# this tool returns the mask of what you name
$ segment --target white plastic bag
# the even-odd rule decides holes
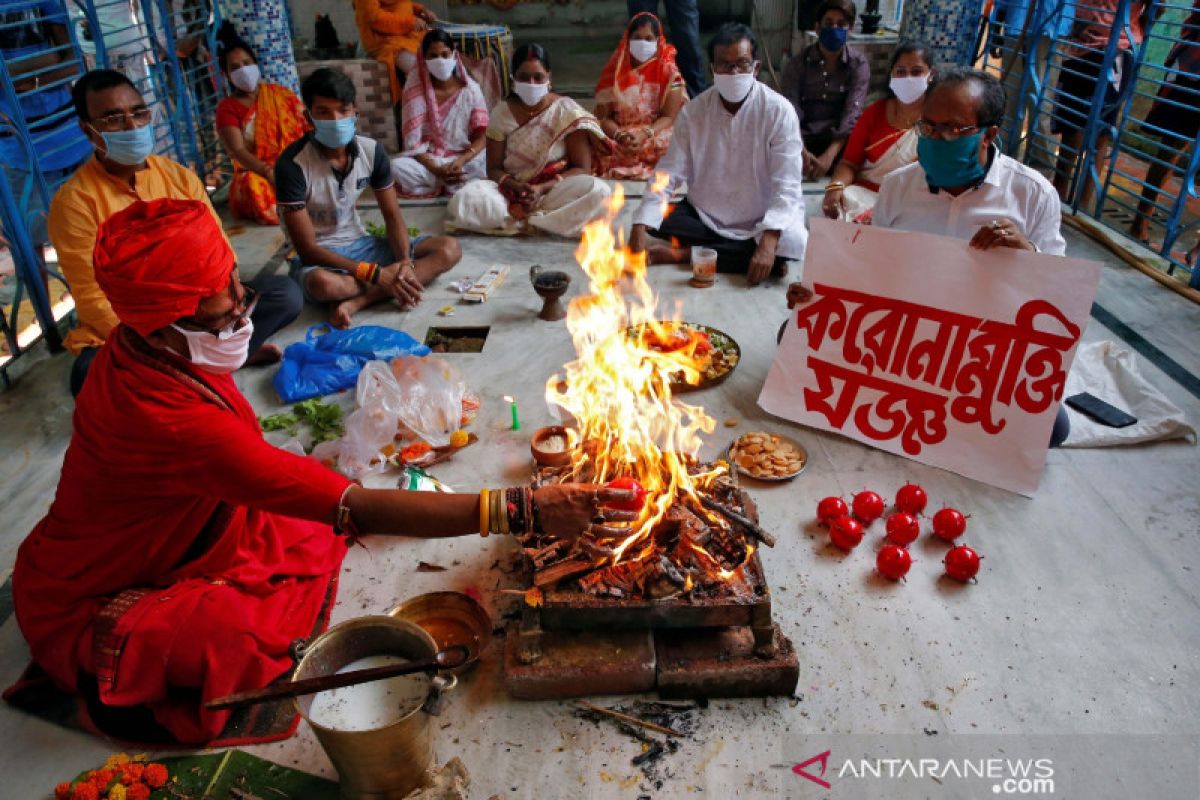
[[[356,392],[358,407],[345,419],[343,436],[335,442],[325,442],[315,447],[313,455],[321,460],[335,459],[342,473],[358,480],[370,473],[383,471],[387,465],[387,459],[381,451],[394,441],[398,427],[398,403],[401,393],[387,363],[382,361],[371,361],[364,366],[358,378]]]
[[[457,370],[444,360],[433,357],[401,356],[391,362],[392,383],[380,382],[381,386],[395,386],[398,393],[394,405],[400,424],[417,438],[436,448],[450,445],[450,435],[462,427],[463,401],[467,388]],[[372,362],[368,368],[380,362]],[[360,398],[362,382],[360,377]]]

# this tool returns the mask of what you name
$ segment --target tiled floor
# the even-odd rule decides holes
[[[803,477],[788,485],[752,487],[765,526],[781,539],[763,558],[775,595],[775,616],[801,652],[799,699],[716,701],[702,711],[697,732],[669,759],[659,788],[629,763],[641,750],[627,738],[573,718],[566,703],[514,703],[503,695],[495,654],[462,684],[434,731],[439,757],[461,756],[473,774],[473,798],[503,792],[508,798],[625,797],[816,797],[789,767],[827,748],[836,734],[913,734],[916,741],[965,742],[979,734],[1005,734],[1006,753],[1020,747],[1020,734],[1158,734],[1178,738],[1195,732],[1200,715],[1200,503],[1196,489],[1198,449],[1186,441],[1120,449],[1051,451],[1038,495],[1028,500],[832,436],[799,428],[764,414],[754,403],[773,354],[774,331],[786,312],[781,285],[744,289],[735,278],[708,292],[687,290],[681,272],[660,267],[651,279],[666,302],[679,298],[686,318],[716,324],[741,342],[745,358],[729,381],[697,398],[715,418],[796,435],[808,445],[813,460]],[[515,271],[498,296],[483,307],[463,307],[449,323],[493,325],[484,353],[455,357],[485,401],[474,452],[446,464],[437,475],[461,491],[522,481],[528,470],[528,438],[504,430],[502,394],[517,393],[527,430],[550,421],[538,387],[572,352],[563,326],[535,320],[539,303],[521,274],[529,263],[556,264],[575,275],[572,293],[584,289],[567,240],[462,238],[464,259],[448,278],[477,275],[487,264],[510,263]],[[970,539],[987,557],[979,585],[963,588],[936,581],[942,549],[923,542],[915,546],[916,564],[907,586],[873,580],[869,551],[844,558],[832,554],[810,522],[817,498],[875,487],[888,492],[909,478],[923,482],[935,499],[972,512]],[[0,402],[0,478],[5,524],[0,534],[0,579],[6,574],[20,540],[49,506],[70,428],[69,356],[55,356],[39,361]],[[399,598],[434,589],[478,587],[494,612],[509,604],[495,589],[509,579],[489,567],[509,543],[471,538],[436,541],[377,539],[348,558],[335,621],[387,608]],[[1200,309],[1127,267],[1070,230],[1068,253],[1106,261],[1098,303],[1185,368],[1200,375]],[[97,762],[118,746],[60,729],[0,705],[0,769],[3,797],[45,797],[53,783]],[[330,765],[304,726],[294,739],[254,750],[267,758],[330,775]],[[0,686],[15,678],[29,656],[4,599],[0,599]],[[231,237],[247,274],[279,249],[277,230],[249,228]],[[420,337],[438,319],[435,300],[412,312],[370,311],[361,320],[396,325]],[[238,373],[239,384],[258,410],[270,414],[279,408],[266,371]],[[1195,421],[1200,420],[1200,400],[1147,363],[1142,370]],[[950,797],[925,784],[865,790],[841,796]],[[426,232],[440,231],[440,207],[406,207],[405,215]],[[294,341],[321,315],[312,309],[279,337]],[[1145,796],[1174,797],[1187,785],[1164,783]],[[720,428],[701,455],[715,454],[731,436]],[[418,559],[451,566],[445,573],[416,573]],[[1085,339],[1113,338],[1094,319]],[[1113,797],[1095,790],[1058,796]],[[450,297],[439,284],[431,297]]]

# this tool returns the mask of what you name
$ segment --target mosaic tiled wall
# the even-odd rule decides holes
[[[382,144],[390,155],[398,154],[398,138],[392,109],[389,83],[384,64],[372,59],[353,60],[303,61],[296,64],[301,81],[319,67],[327,67],[339,70],[348,76],[356,87],[356,104],[359,120],[358,130],[360,134],[376,139]]]
[[[232,22],[241,36],[254,47],[264,79],[287,87],[298,93],[299,87],[288,21],[286,0],[220,0],[222,17]]]
[[[921,40],[931,47],[938,63],[964,65],[970,63],[980,18],[980,3],[969,0],[906,0],[903,9],[901,38]]]

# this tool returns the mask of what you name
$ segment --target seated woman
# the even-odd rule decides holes
[[[393,173],[400,195],[408,197],[429,197],[457,192],[465,182],[486,177],[485,136],[489,118],[481,88],[469,75],[451,37],[444,30],[436,29],[425,35],[416,65],[405,86],[403,105],[403,153],[392,161]]]
[[[229,192],[230,210],[236,218],[254,221],[264,225],[278,225],[274,179],[275,162],[284,149],[310,129],[301,100],[285,87],[260,80],[260,71],[254,54],[246,42],[236,41],[219,53],[219,66],[233,93],[218,104],[215,116],[218,135],[233,163],[234,175]]]
[[[470,182],[450,199],[447,210],[446,231],[465,230],[497,235],[508,235],[536,229],[567,237],[578,236],[584,225],[602,214],[612,190],[606,182],[592,176],[593,147],[604,148],[610,145],[596,119],[571,99],[550,92],[550,59],[543,46],[527,43],[514,52],[514,94],[493,109],[487,132],[487,179]]]
[[[925,91],[933,73],[930,50],[922,43],[901,42],[891,57],[888,96],[868,106],[854,127],[841,158],[825,191],[823,210],[825,217],[869,223],[880,184],[886,175],[917,160],[917,137],[914,124],[922,116]]]
[[[596,173],[604,178],[643,180],[650,178],[658,161],[667,150],[676,116],[686,100],[686,87],[675,61],[675,48],[665,42],[659,20],[650,12],[641,12],[632,18],[620,45],[610,58],[596,87],[596,115],[604,131],[617,144],[614,152],[599,156]]]

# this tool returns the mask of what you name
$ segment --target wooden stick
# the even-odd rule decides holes
[[[732,509],[705,496],[701,496],[702,504],[707,508],[721,514],[731,521],[742,526],[759,541],[765,545],[774,548],[776,541],[774,537],[748,518]]]
[[[587,710],[637,726],[670,736],[679,737],[686,736],[682,732],[620,712],[593,704],[586,701],[577,700],[576,703]]]
[[[319,692],[413,673],[443,669],[454,669],[466,663],[470,655],[469,649],[461,645],[451,645],[431,659],[401,663],[277,684],[260,689],[225,696],[208,702],[205,707],[209,710],[220,710]]]
[[[534,576],[534,583],[538,588],[555,584],[562,580],[587,571],[592,568],[592,561],[585,559],[569,559],[552,565],[536,572]]]

